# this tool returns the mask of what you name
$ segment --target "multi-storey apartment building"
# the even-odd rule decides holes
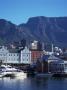
[[[10,49],[12,50],[8,50],[7,47],[3,46],[0,46],[0,61],[4,63],[20,63],[19,53],[14,50]]]
[[[20,55],[21,61],[21,63],[26,64],[31,64],[31,52],[26,46],[24,50],[23,51],[22,49],[20,54],[22,55]]]

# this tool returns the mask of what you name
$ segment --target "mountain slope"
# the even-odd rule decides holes
[[[29,31],[30,36],[31,34],[31,40],[32,38],[32,37],[37,40],[46,42],[50,42],[60,46],[67,46],[67,38],[66,40],[67,36],[67,17],[45,17],[42,16],[38,17],[34,17],[29,19],[28,21],[25,25],[27,26],[24,26],[28,28],[28,31],[26,30],[25,33],[27,31],[28,33]],[[24,25],[20,25],[21,29],[23,26]]]
[[[59,46],[62,46],[67,47],[67,38],[66,40],[67,36],[67,17],[50,17],[38,16],[40,17],[35,17],[29,18],[28,22],[26,24],[22,24],[18,25],[18,26],[10,22],[3,19],[0,19],[0,41],[4,41],[4,43],[10,43],[15,41],[19,41],[23,39],[24,38],[28,41],[26,42],[34,41],[32,40],[37,40],[43,42],[53,43]]]

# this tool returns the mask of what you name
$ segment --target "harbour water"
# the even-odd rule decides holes
[[[28,77],[24,79],[20,79],[12,78],[14,79],[8,78],[0,78],[0,90],[67,90],[67,78],[40,78],[32,77]]]

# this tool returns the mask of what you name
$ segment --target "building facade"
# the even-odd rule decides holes
[[[19,53],[8,53],[7,56],[7,58],[6,62],[9,63],[17,64],[18,63],[22,63],[20,62]]]
[[[61,59],[53,55],[44,55],[42,59],[44,63],[45,60],[47,63],[47,68],[48,72],[55,73],[67,73],[67,61]],[[46,66],[46,65],[45,64],[45,66]],[[44,67],[44,69],[45,69],[45,68]]]
[[[67,61],[65,61],[59,58],[54,56],[55,55],[43,55],[39,61],[38,60],[37,67],[37,71],[44,73],[47,73],[45,72],[50,73],[48,72],[53,73],[67,73]]]
[[[42,54],[42,51],[35,50],[31,50],[31,59],[32,63],[36,63],[39,58],[41,58]]]
[[[49,68],[50,68],[50,72],[57,73],[67,73],[67,61],[61,60],[57,61],[55,61],[50,63]]]
[[[26,46],[24,50],[21,50],[21,56],[20,54],[21,62],[21,63],[26,64],[31,64],[31,52]]]
[[[20,63],[19,53],[15,52],[14,51],[14,50],[11,51],[6,48],[8,47],[2,46],[0,48],[0,62],[5,63],[14,63],[12,64],[16,63]]]
[[[6,47],[2,46],[0,46],[0,62],[4,62],[5,60],[5,63],[7,59],[7,55],[9,52]]]

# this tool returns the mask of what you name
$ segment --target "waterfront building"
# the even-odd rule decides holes
[[[7,57],[7,53],[9,53],[9,50],[8,52],[7,47],[1,46],[0,47],[0,62],[4,62],[5,61],[6,63]]]
[[[61,60],[57,61],[51,62],[49,68],[50,68],[50,72],[57,73],[67,73],[67,61]]]
[[[43,44],[39,41],[34,40],[31,44],[30,47],[30,49],[35,50],[40,50],[44,49],[44,46],[41,45]]]
[[[31,59],[32,63],[36,63],[38,59],[40,59],[42,55],[42,51],[36,50],[31,50]]]
[[[47,56],[43,59],[46,60],[48,63],[48,72],[54,72],[52,73],[61,72],[63,71],[63,65],[61,65],[63,61],[63,60],[53,55],[49,55],[51,56]]]
[[[7,61],[6,59],[7,63],[15,64],[17,64],[21,63],[20,60],[19,53],[15,52],[9,52],[7,55]]]
[[[37,48],[38,41],[34,40],[32,44],[31,42],[31,49],[32,49],[36,50]]]
[[[46,61],[48,64],[47,63],[47,68],[48,72],[55,73],[67,73],[67,61],[61,59],[53,55],[45,55],[47,56],[44,55],[42,59]]]
[[[0,62],[5,63],[12,63],[12,64],[16,63],[20,63],[19,54],[16,50],[17,49],[10,49],[12,50],[9,49],[8,51],[7,47],[3,46],[0,46]]]
[[[31,64],[31,51],[26,47],[22,50],[21,51],[20,57],[21,59],[21,63],[26,64]]]
[[[38,70],[41,72],[46,73],[47,71],[47,73],[51,72],[52,73],[65,72],[67,71],[67,62],[66,62],[63,60],[59,58],[54,56],[55,55],[43,55],[37,65],[38,67]],[[39,65],[40,66],[38,66],[38,65]]]

